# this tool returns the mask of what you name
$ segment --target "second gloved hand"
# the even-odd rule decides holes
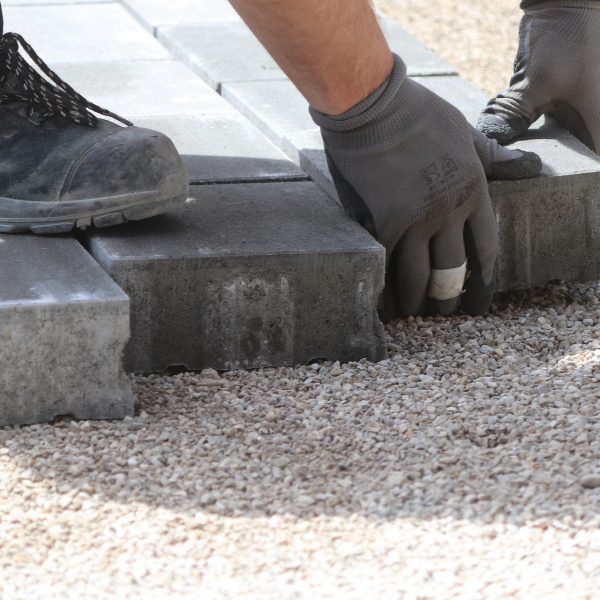
[[[515,70],[509,89],[497,95],[484,110],[477,126],[490,137],[505,143],[525,132],[533,121],[543,114],[551,116],[593,150],[600,154],[600,2],[596,0],[569,0],[530,4],[525,11],[520,27],[520,42],[515,64]]]
[[[405,64],[396,55],[393,72],[386,84],[349,112],[338,117],[327,116],[311,109],[312,117],[321,128],[329,166],[340,198],[348,213],[375,236],[387,250],[386,318],[419,314],[429,311],[450,314],[456,310],[462,297],[463,308],[474,315],[486,312],[492,297],[494,271],[498,250],[497,226],[488,191],[486,175],[499,178],[523,178],[537,175],[542,167],[538,155],[506,150],[470,126],[459,111],[438,96],[407,77]],[[471,274],[465,285],[467,270]]]

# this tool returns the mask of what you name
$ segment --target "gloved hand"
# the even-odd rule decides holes
[[[374,235],[386,248],[388,276],[384,319],[433,312],[452,314],[459,305],[468,268],[470,273],[462,300],[463,309],[478,315],[487,311],[492,297],[494,270],[498,249],[497,226],[487,187],[486,175],[502,178],[522,178],[538,175],[542,163],[536,154],[506,150],[470,126],[458,110],[433,93],[407,77],[405,64],[395,55],[395,64],[391,77],[380,89],[347,113],[338,117],[326,116],[311,108],[311,116],[321,128],[330,169],[340,198],[348,213]]]
[[[544,113],[551,116],[593,150],[600,153],[600,2],[596,0],[582,0],[535,2],[522,2],[525,7],[520,27],[520,44],[515,63],[515,72],[508,90],[502,92],[487,105],[480,118],[478,128],[492,138],[505,143],[526,131],[532,122]]]

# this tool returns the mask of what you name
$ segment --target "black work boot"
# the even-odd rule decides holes
[[[114,225],[130,220],[140,220],[163,212],[186,200],[188,188],[187,175],[179,156],[171,140],[159,132],[132,126],[130,122],[89,102],[53,73],[20,36],[13,33],[3,33],[2,11],[0,5],[0,233],[14,233],[31,231],[35,233],[60,233],[93,225],[100,227]],[[44,75],[29,65],[19,53],[19,44]],[[93,112],[121,122],[123,126],[106,119],[99,119]]]

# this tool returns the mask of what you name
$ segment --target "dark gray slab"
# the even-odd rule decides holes
[[[407,71],[409,76],[457,75],[457,73],[455,69],[422,43],[404,29],[392,19],[383,15],[379,15],[379,21],[387,40],[391,50],[401,56],[404,61],[407,65]]]
[[[140,21],[146,28],[152,31],[163,25],[179,25],[200,24],[210,22],[237,21],[241,19],[234,10],[228,0],[122,0],[122,2]]]
[[[285,75],[243,22],[222,22],[191,26],[162,27],[158,29],[157,38],[178,58],[187,64],[205,81],[213,88],[219,90],[223,83],[231,81],[249,81],[277,79],[285,79]]]
[[[45,237],[0,235],[0,381],[0,426],[43,422],[62,415],[70,415],[79,419],[106,419],[121,418],[133,413],[133,397],[129,382],[121,368],[122,351],[129,337],[129,303],[127,297],[95,262],[75,239],[68,237]]]
[[[229,182],[243,182],[273,180],[298,180],[307,178],[305,173],[246,119],[241,114],[198,117],[186,116],[153,117],[136,119],[136,124],[163,132],[171,138],[182,157],[192,183]]]
[[[91,253],[131,298],[132,337],[126,353],[126,367],[135,371],[151,371],[182,364],[191,369],[210,367],[221,369],[250,368],[305,363],[318,358],[353,360],[365,357],[375,360],[384,356],[384,336],[375,308],[384,282],[384,257],[382,247],[342,213],[341,209],[310,182],[192,186],[193,198],[181,213],[162,216],[149,221],[90,233]]]
[[[31,6],[15,6],[9,5],[4,7],[4,17],[5,31],[15,31],[22,35],[45,62],[51,65],[58,63],[85,63],[93,61],[120,61],[158,59],[170,58],[169,54],[159,42],[150,35],[124,7],[117,3],[108,4],[104,3],[96,4],[79,4]]]
[[[123,116],[134,120],[140,117],[187,115],[191,116],[236,114],[231,106],[213,90],[185,66],[176,60],[140,61],[121,61],[112,63],[60,64],[55,66],[56,72],[86,98]]]

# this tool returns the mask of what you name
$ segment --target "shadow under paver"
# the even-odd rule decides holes
[[[169,54],[161,44],[148,33],[124,7],[117,3],[86,4],[23,6],[7,6],[3,8],[5,31],[15,31],[22,35],[45,62],[52,66],[58,63],[85,63],[99,61],[157,60],[170,58]],[[111,82],[109,77],[104,83]]]
[[[79,419],[107,419],[122,418],[133,413],[133,396],[130,384],[121,367],[122,352],[129,337],[129,302],[126,296],[76,240],[70,237],[45,237],[0,235],[0,403],[0,426],[44,422],[62,415],[70,415]]]
[[[339,206],[309,182],[192,186],[193,198],[181,212],[110,230],[90,232],[90,252],[130,297],[132,337],[124,358],[128,371],[153,371],[180,364],[192,370],[210,367],[218,369],[252,368],[301,364],[320,358],[345,361],[367,358],[375,361],[385,356],[384,332],[375,309],[384,283],[384,249],[360,227],[345,216]]]

